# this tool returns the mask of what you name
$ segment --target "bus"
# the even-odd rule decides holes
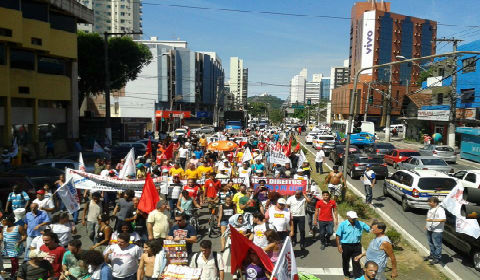
[[[362,121],[361,129],[361,133],[351,134],[350,140],[352,144],[357,145],[364,145],[371,144],[375,142],[375,127],[373,122],[366,121]],[[348,121],[346,120],[341,120],[339,121],[334,121],[331,126],[332,131],[336,133],[338,140],[346,138]],[[353,130],[353,123],[352,128],[351,133]]]

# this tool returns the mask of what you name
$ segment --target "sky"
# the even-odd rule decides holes
[[[286,99],[289,93],[288,85],[292,77],[300,72],[303,67],[308,69],[309,81],[313,73],[322,73],[329,77],[331,67],[343,65],[343,60],[348,58],[349,47],[350,13],[353,3],[364,1],[342,0],[331,1],[323,0],[190,0],[143,0],[143,38],[147,39],[155,35],[160,40],[185,40],[192,51],[215,51],[221,59],[228,80],[230,57],[240,57],[244,62],[244,67],[249,68],[249,96],[258,95],[264,92]],[[391,0],[391,12],[434,20],[439,23],[436,37],[453,36],[468,42],[480,39],[480,18],[478,14],[480,7],[480,0]],[[438,43],[437,53],[451,51],[452,46],[446,43]],[[266,12],[300,14],[308,16],[292,16],[264,13]],[[270,86],[261,83],[275,84],[280,86]],[[191,5],[198,8],[186,8]]]

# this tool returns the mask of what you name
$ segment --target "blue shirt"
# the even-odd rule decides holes
[[[16,194],[13,192],[10,193],[7,200],[11,202],[12,211],[19,208],[25,208],[26,205],[30,198],[26,192],[22,191],[21,193]]]
[[[27,225],[27,236],[32,237],[41,236],[40,229],[36,230],[33,229],[40,224],[47,222],[50,222],[50,219],[48,215],[45,211],[37,210],[37,215],[35,215],[31,212],[27,213],[25,218]]]
[[[198,160],[199,159],[202,157],[203,157],[204,153],[202,150],[197,150],[193,151],[193,152]]]
[[[363,274],[361,277],[354,279],[357,280],[365,280],[365,276]]]
[[[382,236],[374,239],[371,241],[366,252],[366,261],[373,261],[378,264],[378,272],[384,272],[387,264],[387,255],[385,251],[380,249],[380,246],[385,242],[391,243],[390,239],[386,236]]]
[[[259,164],[253,164],[252,166],[252,170],[262,170],[262,172],[265,168],[263,164],[261,163]]]
[[[359,243],[361,242],[361,238],[363,231],[368,232],[370,231],[370,227],[366,224],[363,222],[356,220],[355,221],[353,226],[348,219],[339,224],[336,234],[340,239],[340,243]]]

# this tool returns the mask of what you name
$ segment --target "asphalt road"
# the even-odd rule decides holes
[[[373,205],[382,210],[424,246],[428,249],[428,245],[424,229],[425,223],[426,210],[414,210],[410,212],[403,212],[399,202],[389,197],[384,197],[382,189],[383,185],[383,180],[379,180],[373,190]],[[480,279],[480,272],[474,269],[470,258],[455,251],[448,245],[444,245],[442,259],[448,268],[458,275],[459,279]],[[457,164],[451,164],[455,170],[468,169],[480,169],[475,164],[471,164],[461,159]],[[363,186],[359,180],[353,180],[349,177],[346,179],[361,193],[365,194]],[[401,148],[402,145],[392,140],[392,144]],[[307,145],[308,149],[314,153],[315,151],[311,145]],[[392,173],[396,170],[389,166],[389,172]],[[327,165],[332,166],[332,162],[327,160]],[[300,141],[305,144],[303,135]]]

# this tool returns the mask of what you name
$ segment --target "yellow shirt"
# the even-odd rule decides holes
[[[243,197],[247,195],[240,192],[237,192],[233,197],[232,201],[234,202],[237,208],[237,212],[235,213],[239,214],[243,214],[244,212],[244,210],[240,209],[239,204],[239,200]]]
[[[173,167],[169,170],[169,174],[172,176],[177,175],[177,174],[181,176],[179,177],[183,177],[184,173],[184,172],[183,168],[180,167],[177,169]]]
[[[237,160],[238,162],[242,160],[243,156],[244,153],[242,152],[238,152],[237,155]]]
[[[200,175],[200,174],[197,169],[193,170],[189,169],[187,169],[184,173],[187,179],[195,179],[195,180],[199,179]]]
[[[197,170],[199,174],[199,177],[203,176],[205,174],[211,173],[213,172],[213,168],[210,166],[204,166],[202,165],[198,167]]]
[[[204,146],[203,147],[207,145],[207,139],[205,138],[200,138],[198,141],[200,146]]]

